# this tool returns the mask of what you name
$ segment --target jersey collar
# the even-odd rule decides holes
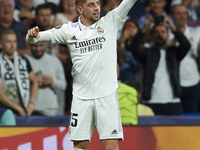
[[[98,21],[92,24],[91,26],[87,27],[81,23],[80,17],[81,17],[80,15],[78,19],[78,23],[80,30],[81,31],[82,31],[87,28],[96,29],[98,22]]]

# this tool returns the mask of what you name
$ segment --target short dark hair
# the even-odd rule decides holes
[[[168,32],[168,28],[165,26],[159,23],[156,23],[153,27],[150,32],[151,34],[152,35],[154,31],[157,26],[161,26],[165,27],[167,32]]]
[[[39,12],[39,10],[44,9],[50,9],[51,13],[52,12],[50,4],[46,3],[44,4],[38,5],[35,12],[36,16],[38,16]]]
[[[79,6],[83,6],[83,4],[88,0],[75,0],[75,3],[76,7]]]
[[[5,35],[12,34],[16,35],[16,34],[13,30],[9,29],[5,29],[5,31],[4,29],[0,36],[0,41],[1,43]]]
[[[179,6],[182,6],[186,8],[187,11],[187,7],[181,4],[176,4],[178,5],[174,5],[170,7],[170,14],[173,14],[174,13],[174,9]]]

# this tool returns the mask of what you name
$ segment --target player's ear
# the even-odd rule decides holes
[[[81,6],[77,6],[77,10],[79,14],[82,14],[83,12],[83,10]]]

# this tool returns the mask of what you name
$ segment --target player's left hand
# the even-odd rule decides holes
[[[39,30],[38,26],[35,27],[28,30],[28,35],[29,37],[33,37],[39,39],[40,35],[39,34]]]

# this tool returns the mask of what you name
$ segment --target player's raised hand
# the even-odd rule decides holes
[[[33,28],[29,30],[28,31],[28,35],[29,37],[33,37],[38,39],[40,37],[39,32],[39,28],[37,26]]]

